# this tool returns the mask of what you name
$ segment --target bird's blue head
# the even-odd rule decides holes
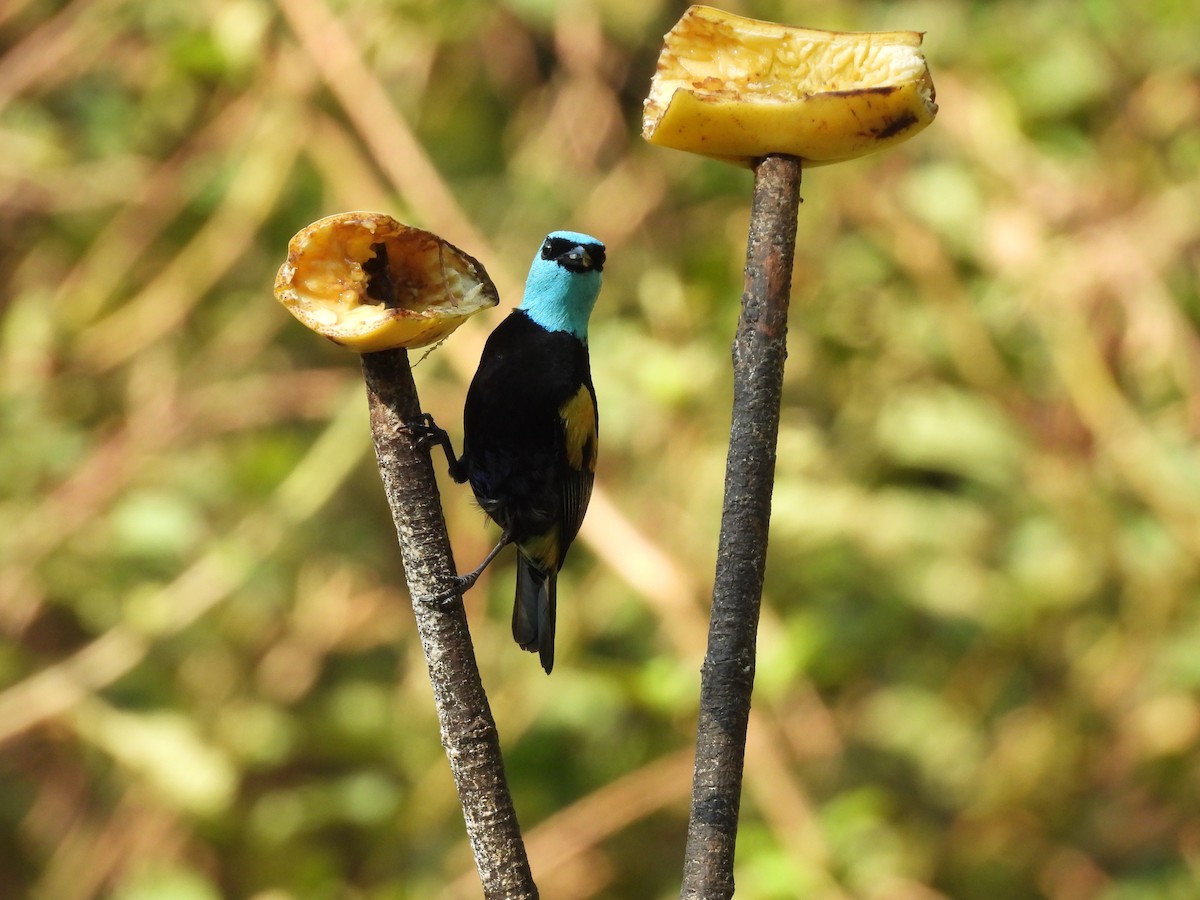
[[[533,321],[550,331],[566,331],[586,342],[588,321],[600,290],[605,259],[605,245],[594,237],[569,231],[555,231],[547,236],[532,264],[526,284],[524,298],[520,306]]]

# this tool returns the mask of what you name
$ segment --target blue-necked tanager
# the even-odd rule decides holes
[[[598,416],[587,343],[589,318],[601,287],[606,247],[593,236],[558,230],[547,236],[532,263],[522,302],[490,335],[465,400],[463,454],[456,460],[445,432],[431,425],[430,437],[444,447],[454,480],[469,483],[480,506],[502,530],[501,540],[477,569],[459,579],[458,590],[468,589],[504,546],[513,542],[518,548],[517,582],[512,625],[514,639],[524,649],[537,652],[547,674],[553,669],[557,575],[580,528],[592,492],[598,445]]]

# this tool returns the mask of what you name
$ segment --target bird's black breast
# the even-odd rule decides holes
[[[562,484],[567,463],[561,409],[584,386],[593,397],[587,346],[569,332],[550,332],[533,322],[523,311],[515,310],[493,332],[487,342],[476,374],[468,391],[464,414],[464,461],[473,490],[482,507],[503,527],[514,527],[518,541],[523,535],[540,533],[560,519]]]

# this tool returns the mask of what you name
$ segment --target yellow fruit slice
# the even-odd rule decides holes
[[[902,142],[926,127],[936,114],[935,92],[921,48],[922,36],[919,32],[859,33],[833,32],[786,26],[742,17],[704,6],[692,6],[666,36],[644,109],[643,135],[650,143],[745,164],[771,153],[797,156],[808,166],[828,164],[869,154]]]
[[[299,231],[289,243],[287,260],[280,269],[275,284],[275,296],[303,325],[339,344],[358,352],[427,346],[446,337],[473,314],[498,303],[497,290],[480,263],[436,235],[399,222],[383,213],[347,212],[325,217]]]

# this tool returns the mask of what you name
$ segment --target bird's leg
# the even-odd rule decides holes
[[[457,583],[460,593],[467,591],[475,584],[484,571],[504,548],[512,542],[512,536],[511,531],[507,530],[502,534],[498,543],[475,569],[464,575],[457,576]]]
[[[449,475],[458,483],[464,483],[467,479],[467,474],[461,459],[455,455],[448,433],[438,425],[429,413],[421,413],[419,418],[402,423],[402,428],[410,433],[419,447],[428,451],[435,447],[440,447],[447,457]]]
[[[475,569],[463,575],[456,575],[453,580],[454,586],[452,590],[435,598],[433,602],[445,602],[461,595],[473,587],[486,568],[513,539],[510,531],[506,530],[501,536],[500,540]]]

